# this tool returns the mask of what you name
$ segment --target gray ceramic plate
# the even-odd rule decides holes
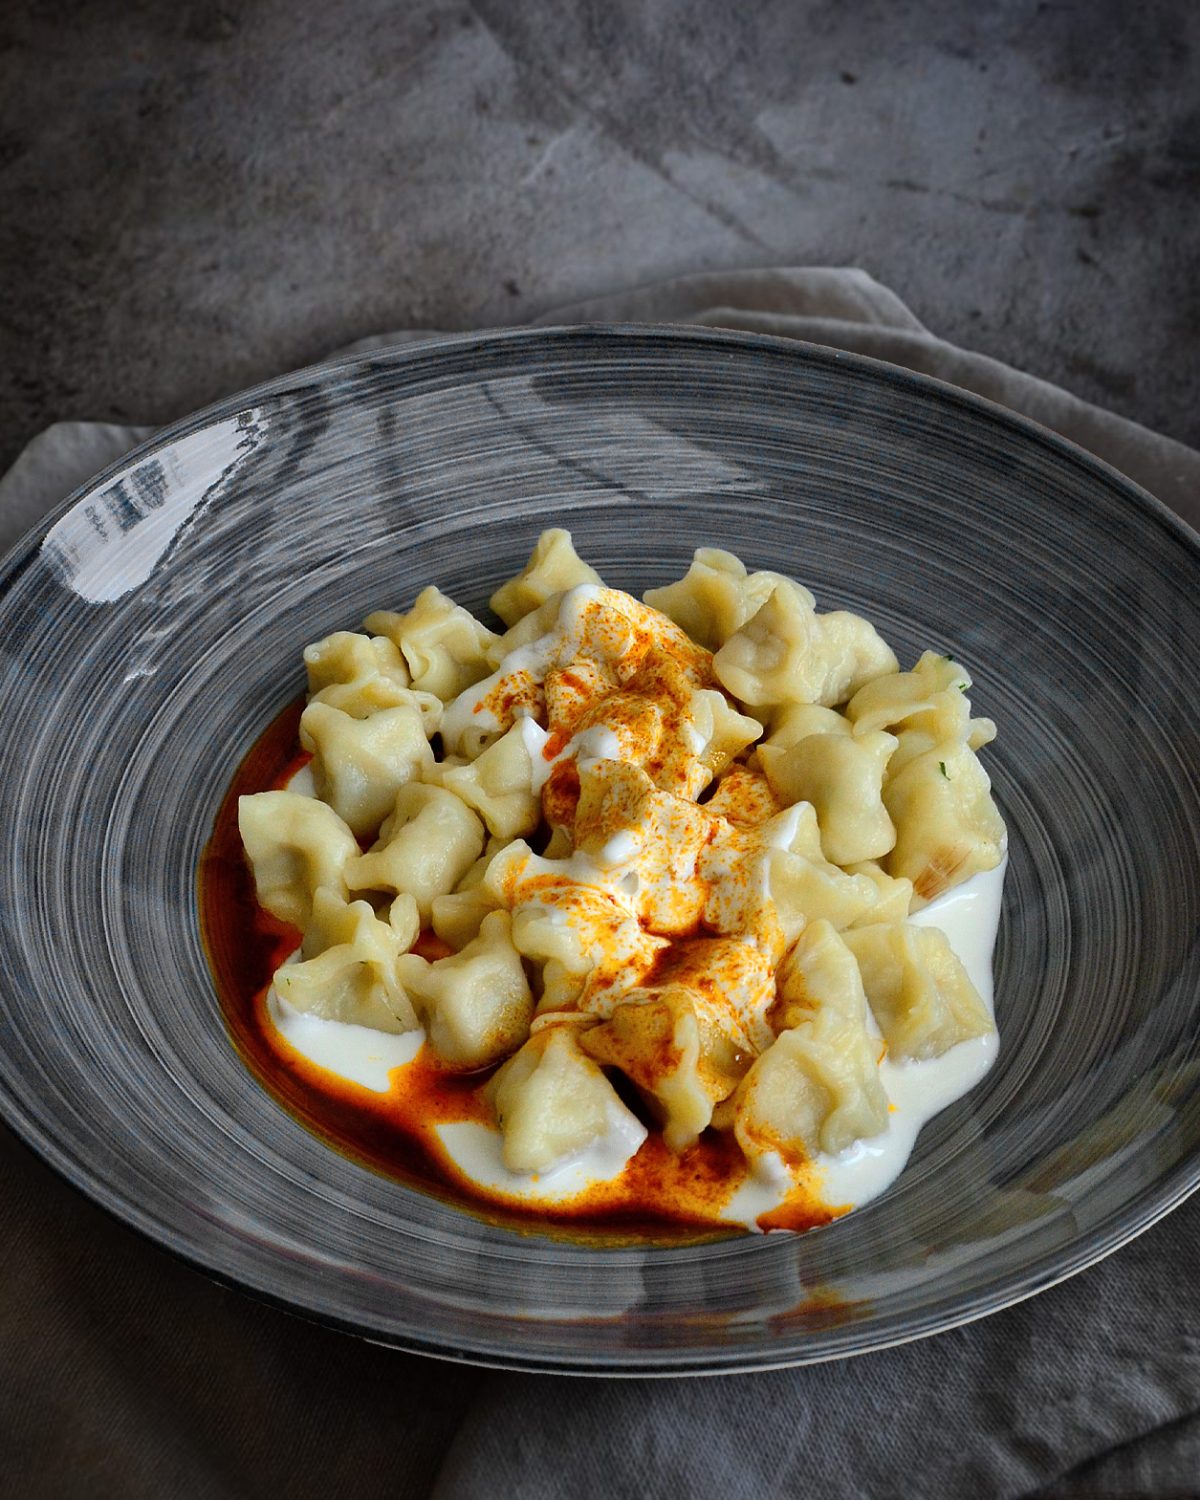
[[[477,336],[335,364],[273,382],[169,429],[67,503],[0,567],[0,1108],[40,1155],[100,1204],[203,1269],[306,1314],[411,1349],[519,1367],[602,1373],[745,1369],[837,1357],[947,1328],[1039,1290],[1116,1248],[1180,1200],[1200,1178],[1200,810],[1195,727],[1200,691],[1200,567],[1196,537],[1115,473],[1041,430],[950,388],[863,359],[761,337],[639,328],[554,330]],[[808,1236],[747,1237],[705,1245],[608,1251],[490,1226],[338,1155],[304,1129],[244,1070],[223,1029],[197,928],[195,869],[221,795],[246,747],[299,688],[301,646],[433,581],[474,609],[525,557],[540,527],[563,522],[609,581],[636,591],[679,574],[696,544],[717,544],[806,581],[823,605],[865,612],[907,659],[929,644],[959,656],[977,676],[976,707],[1002,725],[988,760],[1013,844],[997,968],[1002,1057],[983,1085],[926,1129],[908,1171],[882,1200]]]

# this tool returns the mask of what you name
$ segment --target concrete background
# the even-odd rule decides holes
[[[0,468],[50,420],[73,417],[159,422],[367,333],[405,326],[456,328],[519,321],[558,302],[694,269],[771,264],[860,264],[894,289],[939,334],[1019,365],[1186,442],[1200,445],[1200,4],[1106,0],[866,0],[646,0],[194,0],[190,3],[9,1],[0,7]]]

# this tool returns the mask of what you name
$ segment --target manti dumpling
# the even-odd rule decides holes
[[[915,910],[976,873],[997,867],[1003,855],[1004,825],[992,799],[990,781],[977,756],[966,743],[947,742],[920,753],[884,782],[883,799],[896,828],[896,844],[883,862],[889,875],[913,881]]]
[[[770,740],[758,748],[758,761],[775,795],[784,805],[804,801],[813,805],[818,819],[823,854],[828,861],[844,866],[880,858],[893,848],[897,834],[883,801],[882,788],[888,762],[899,741],[882,729],[860,735],[853,733],[850,722],[832,710],[806,705],[799,707],[785,727],[791,743],[784,745]],[[798,720],[805,712],[813,717],[810,733]]]
[[[275,989],[293,1008],[323,1018],[398,1034],[417,1028],[418,1018],[399,978],[398,964],[418,935],[419,920],[415,902],[409,896],[399,896],[392,904],[386,921],[381,919],[366,900],[349,902],[327,887],[315,891],[310,922],[305,931],[300,960],[283,965],[274,976]]]
[[[863,916],[879,900],[876,884],[865,876],[850,874],[824,858],[816,813],[811,804],[799,803],[752,829],[742,845],[746,852],[745,878],[732,883],[718,879],[723,857],[722,841],[715,842],[702,868],[709,872],[713,887],[703,917],[717,931],[753,930],[762,925],[754,912],[767,899],[774,911],[786,949],[810,921],[825,918],[840,930]],[[758,855],[749,852],[757,844]]]
[[[512,905],[514,943],[520,953],[539,967],[542,996],[538,1011],[561,1011],[582,1008],[599,1016],[608,1015],[617,998],[644,976],[669,941],[644,930],[634,915],[604,891],[566,881],[541,884],[535,880],[524,884]],[[491,869],[483,888],[495,890]],[[493,868],[507,857],[507,851],[493,862]]]
[[[569,531],[560,528],[551,528],[542,532],[523,571],[497,589],[490,599],[490,608],[509,627],[542,605],[550,598],[582,583],[603,584],[600,575],[576,554]]]
[[[723,693],[713,689],[700,689],[693,692],[690,704],[691,731],[701,744],[695,754],[711,776],[717,776],[728,767],[735,757],[756,741],[762,733],[764,726],[749,716],[738,713]]]
[[[492,856],[490,845],[459,881],[452,892],[435,896],[431,901],[431,925],[436,936],[455,950],[460,950],[476,937],[483,919],[489,912],[498,909],[499,904],[484,884],[484,878]]]
[[[389,639],[399,648],[410,674],[413,689],[430,692],[445,703],[488,674],[487,649],[496,639],[495,634],[433,585],[420,592],[411,610],[404,615],[382,610],[367,617],[366,629]]]
[[[751,1159],[771,1150],[790,1160],[810,1158],[820,1152],[838,1154],[859,1139],[876,1135],[887,1126],[888,1102],[879,1074],[880,1040],[869,1033],[867,1002],[857,963],[845,940],[825,921],[810,923],[778,969],[778,1014],[784,1029],[755,1062],[740,1085],[735,1102],[735,1134],[745,1154]]]
[[[664,1141],[676,1153],[687,1149],[712,1120],[714,1106],[733,1091],[752,1054],[751,1043],[730,1006],[716,996],[676,981],[628,991],[607,1021],[580,1033],[580,1047],[600,1064],[620,1069],[640,1090],[661,1116]]]
[[[754,826],[767,822],[782,810],[780,802],[774,795],[766,778],[760,770],[735,762],[719,779],[715,789],[705,805],[710,816],[720,816],[736,826]]]
[[[441,787],[411,781],[395,795],[392,810],[380,829],[379,838],[371,850],[349,861],[344,872],[349,890],[406,893],[415,898],[423,924],[430,920],[433,898],[451,892],[482,853],[485,832],[479,818],[456,794]]]
[[[846,715],[860,734],[882,729],[897,731],[902,726],[923,731],[938,741],[967,737],[970,714],[966,693],[972,681],[965,668],[949,657],[926,650],[911,671],[893,673],[878,678],[860,688],[846,706]]]
[[[784,586],[795,591],[800,601],[811,608],[815,606],[813,596],[801,586],[770,572],[749,573],[740,559],[730,552],[714,548],[699,548],[694,553],[692,563],[686,575],[675,583],[647,591],[643,597],[646,603],[665,614],[683,628],[692,640],[715,652],[758,611],[777,587]]]
[[[897,1061],[937,1058],[960,1042],[992,1033],[994,1023],[964,968],[941,930],[904,923],[868,925],[844,932],[843,939],[857,961],[868,1002],[889,1049],[890,1056]]]
[[[532,760],[519,720],[502,736],[469,763],[449,770],[442,775],[441,784],[456,794],[482,818],[492,836],[508,841],[532,834],[538,827],[542,813],[540,797],[532,789]]]
[[[454,955],[431,962],[415,954],[404,955],[397,963],[401,980],[425,1026],[434,1051],[449,1067],[461,1069],[479,1069],[507,1056],[528,1036],[533,1000],[520,957],[511,941],[511,919],[507,912],[497,910],[483,918],[477,937]]]
[[[387,678],[396,689],[407,689],[410,685],[410,675],[398,647],[388,638],[347,631],[338,631],[307,646],[303,654],[310,697],[330,688],[377,676]]]
[[[258,902],[276,918],[301,929],[310,921],[314,893],[324,886],[346,898],[345,867],[360,852],[353,833],[331,807],[315,799],[279,789],[240,797],[238,808],[239,830],[254,877]]]
[[[712,667],[719,681],[734,697],[756,710],[794,702],[833,706],[844,701],[871,679],[898,669],[895,655],[867,620],[845,611],[818,615],[807,598],[793,589],[777,587],[757,612],[716,652]]]
[[[872,923],[887,923],[904,921],[909,914],[912,904],[913,892],[912,882],[905,878],[890,876],[877,861],[863,861],[846,867],[846,874],[868,878],[876,888],[877,901],[847,926],[865,925]]]
[[[648,1132],[621,1100],[598,1064],[580,1048],[576,1027],[557,1023],[537,1030],[494,1076],[487,1088],[503,1138],[503,1161],[512,1172],[546,1173],[599,1140],[618,1132],[630,1154],[643,1142]]]
[[[434,762],[419,708],[411,703],[379,711],[360,719],[326,702],[313,701],[305,710],[300,721],[300,744],[312,753],[311,767],[317,795],[333,808],[358,838],[373,836],[393,805],[398,790]]]

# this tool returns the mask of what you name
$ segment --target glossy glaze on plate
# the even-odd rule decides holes
[[[0,565],[0,1109],[26,1141],[100,1203],[203,1268],[300,1311],[408,1348],[508,1365],[602,1373],[739,1369],[835,1357],[945,1328],[1038,1290],[1115,1247],[1180,1199],[1200,1179],[1200,781],[1194,724],[1200,693],[1200,557],[1194,535],[1112,471],[1025,422],[939,384],[870,361],[783,341],[693,330],[582,329],[479,335],[300,372],[175,426],[83,491]],[[1012,849],[998,959],[999,1063],[975,1091],[928,1126],[896,1187],[847,1219],[809,1233],[670,1247],[596,1250],[486,1224],[336,1154],[289,1116],[250,1076],[224,1032],[199,937],[194,875],[221,796],[246,748],[299,689],[301,646],[433,581],[474,610],[524,560],[540,528],[563,523],[609,582],[636,592],[681,573],[695,544],[719,545],[806,582],[822,605],[865,613],[908,663],[929,642],[971,664],[977,709],[1003,726],[990,765]]]

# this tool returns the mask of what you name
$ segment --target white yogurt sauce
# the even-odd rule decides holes
[[[627,1110],[620,1106],[610,1109],[606,1131],[577,1156],[539,1175],[516,1174],[505,1167],[502,1157],[502,1139],[498,1130],[478,1122],[459,1122],[438,1126],[438,1138],[457,1167],[472,1181],[482,1187],[529,1204],[564,1204],[584,1193],[593,1184],[607,1182],[618,1176],[646,1139],[647,1129]]]
[[[424,1041],[424,1032],[419,1030],[396,1035],[357,1025],[328,1020],[297,1010],[275,992],[273,986],[268,995],[267,1009],[272,1024],[277,1032],[294,1050],[313,1063],[343,1079],[378,1093],[390,1091],[390,1073],[414,1060]]]

